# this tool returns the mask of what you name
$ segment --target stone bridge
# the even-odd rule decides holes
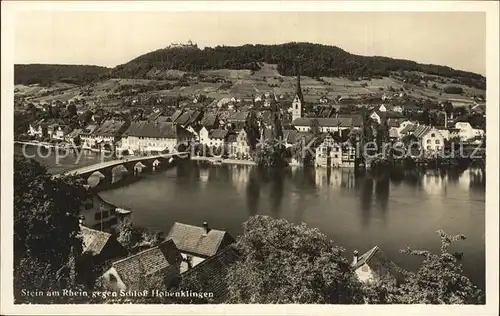
[[[126,157],[119,159],[103,162],[67,171],[59,175],[69,175],[78,176],[86,179],[88,185],[93,188],[102,189],[120,184],[123,182],[132,182],[138,179],[143,172],[153,173],[164,169],[173,164],[176,160],[189,158],[189,152],[181,152],[175,153],[137,157]]]

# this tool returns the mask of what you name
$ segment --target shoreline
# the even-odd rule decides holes
[[[222,164],[227,164],[246,165],[250,165],[254,166],[257,164],[253,161],[249,160],[228,159],[223,159],[210,157],[196,156],[192,156],[191,155],[190,160],[195,161],[205,161],[211,163],[216,162],[214,161],[220,160]]]

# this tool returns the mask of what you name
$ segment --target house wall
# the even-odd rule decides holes
[[[204,258],[195,256],[184,253],[181,253],[183,259],[187,259],[188,256],[191,256],[192,260],[192,267],[194,267],[207,259]]]
[[[380,124],[381,120],[380,116],[375,112],[371,114],[370,117],[371,118],[376,121]]]
[[[83,225],[93,229],[100,230],[107,231],[113,231],[117,229],[118,223],[118,219],[114,208],[110,209],[107,206],[105,211],[104,209],[101,215],[101,209],[100,211],[101,200],[95,195],[93,195],[92,198],[82,205],[79,214],[80,215],[84,216],[84,220]]]
[[[128,288],[127,287],[122,280],[114,267],[112,267],[106,271],[101,277],[105,286],[111,290],[116,291],[125,290]],[[112,276],[116,279],[117,280],[112,280]]]
[[[330,132],[336,132],[338,131],[350,129],[350,127],[329,126],[328,126],[320,126],[321,132],[325,133]],[[307,125],[295,125],[294,127],[300,132],[309,132],[311,129],[311,127]]]
[[[342,148],[341,144],[335,142],[331,137],[327,137],[320,146],[316,149],[316,161],[315,159],[316,166],[322,167],[354,167],[355,155],[355,148]],[[330,161],[330,165],[328,166],[328,158]]]
[[[170,138],[160,138],[146,137],[129,136],[122,138],[120,150],[139,151],[144,151],[149,149],[157,151],[162,151],[168,149],[170,153],[176,148],[177,144],[177,140]]]
[[[229,151],[233,154],[248,155],[250,154],[250,148],[247,143],[247,137],[246,133],[243,129],[238,135],[236,141],[231,143]]]
[[[295,97],[292,103],[292,121],[297,118],[302,117],[302,104],[298,96],[295,96]]]
[[[459,133],[458,134],[461,140],[466,140],[470,139],[474,137],[474,133],[473,129],[470,124],[471,123],[465,122],[458,122],[455,124],[455,128],[459,129]]]
[[[440,132],[435,129],[433,129],[430,131],[422,137],[422,148],[426,151],[439,151],[443,148],[444,144],[444,138],[441,134]]]
[[[200,130],[199,135],[200,143],[206,145],[208,145],[209,139],[209,131],[204,127]]]
[[[375,278],[374,279],[374,274],[371,268],[366,264],[364,264],[355,271],[356,274],[359,280],[364,283],[373,281]]]

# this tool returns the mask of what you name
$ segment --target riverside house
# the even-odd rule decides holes
[[[423,150],[427,152],[434,152],[442,150],[444,147],[445,137],[442,132],[434,127],[427,126],[423,125],[418,125],[413,133],[416,138],[420,140],[421,144]]]
[[[92,135],[92,133],[96,130],[98,126],[94,124],[89,124],[91,125],[87,125],[84,129],[83,128],[80,134],[81,144],[82,142],[82,148],[87,149],[89,149],[95,147],[95,139]]]
[[[130,124],[129,122],[114,120],[115,119],[105,121],[99,126],[94,130],[90,137],[94,142],[95,146],[100,146],[101,148],[105,148],[112,149],[117,141],[119,140],[122,134],[126,131]]]
[[[484,131],[480,129],[477,129],[473,128],[469,122],[456,122],[455,125],[455,129],[457,129],[459,138],[463,141],[466,141],[472,139],[476,137],[483,137],[484,135]]]
[[[131,211],[119,208],[105,201],[96,193],[89,193],[81,208],[79,213],[80,219],[80,223],[84,226],[101,231],[114,232],[122,221],[126,218],[131,218]]]
[[[142,121],[138,122],[133,122],[122,136],[121,145],[117,150],[123,153],[126,151],[130,154],[134,153],[139,155],[148,152],[174,152],[177,148],[180,142],[188,141],[191,135],[188,131],[179,125],[168,122],[155,122]]]
[[[247,140],[247,134],[244,128],[238,129],[240,130],[235,130],[236,134],[232,134],[228,136],[227,145],[228,149],[227,152],[240,158],[249,157],[250,153],[250,147]]]
[[[227,138],[228,131],[223,129],[215,129],[208,131],[204,126],[200,131],[199,136],[200,134],[200,143],[209,147],[224,148],[225,144],[226,136]]]
[[[316,157],[315,162],[317,167],[350,168],[355,168],[356,149],[355,146],[347,142],[348,136],[347,130],[343,133],[328,133],[322,136],[323,140],[320,145],[316,149]]]

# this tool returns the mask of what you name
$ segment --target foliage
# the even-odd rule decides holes
[[[484,304],[484,297],[482,291],[475,286],[464,274],[459,260],[464,256],[460,253],[451,253],[449,250],[450,244],[467,238],[461,234],[453,236],[447,234],[443,231],[439,229],[438,233],[441,239],[441,249],[440,253],[433,253],[427,250],[414,250],[410,248],[402,250],[403,254],[425,257],[417,273],[405,271],[405,282],[399,287],[385,283],[380,283],[369,285],[366,290],[367,295],[373,303],[419,304]]]
[[[443,89],[443,90],[445,93],[454,94],[459,94],[463,93],[463,89],[461,87],[455,86],[448,86]]]
[[[213,69],[242,69],[259,70],[262,62],[277,64],[277,69],[281,75],[294,76],[297,56],[301,56],[301,73],[306,76],[315,77],[329,76],[334,77],[342,76],[351,78],[388,76],[394,71],[417,71],[440,76],[457,78],[458,82],[482,89],[486,88],[486,80],[483,76],[442,66],[419,64],[412,61],[380,57],[368,57],[351,54],[337,47],[317,44],[292,42],[278,45],[247,45],[230,47],[226,46],[207,47],[203,49],[194,46],[184,47],[170,47],[158,50],[142,55],[123,65],[118,66],[112,70],[112,76],[124,78],[148,78],[151,70],[165,70],[176,69],[191,72]]]
[[[14,80],[15,84],[26,84],[24,85],[36,84],[47,85],[53,82],[57,81],[81,85],[91,82],[97,79],[101,76],[107,73],[110,69],[105,67],[84,65],[60,65],[38,64],[31,64],[27,65],[14,65]]]
[[[250,111],[245,123],[245,130],[247,135],[247,139],[248,145],[249,145],[251,150],[255,150],[260,136],[260,131],[258,122],[255,111]]]
[[[305,224],[299,225],[292,224],[283,219],[278,220],[270,217],[257,215],[251,218],[243,224],[244,234],[238,238],[236,247],[243,257],[229,268],[227,280],[230,296],[230,302],[241,303],[355,303],[361,302],[360,288],[347,260],[343,255],[343,249],[339,247],[318,230],[309,228]]]
[[[268,140],[270,141],[261,142],[256,150],[254,159],[259,167],[284,167],[288,165],[286,158],[287,153],[286,150],[279,145],[279,141],[275,140]]]
[[[80,232],[78,214],[82,200],[86,194],[86,190],[79,182],[72,178],[53,178],[47,173],[45,168],[34,160],[16,156],[14,160],[14,250],[15,284],[19,286],[15,290],[15,298],[20,301],[27,300],[36,300],[37,298],[21,296],[19,290],[58,290],[66,288],[76,288],[76,257],[82,253],[82,242],[78,232]],[[41,285],[47,286],[40,289]]]
[[[321,127],[318,120],[315,117],[311,122],[311,133],[315,136],[319,136],[321,133]]]

